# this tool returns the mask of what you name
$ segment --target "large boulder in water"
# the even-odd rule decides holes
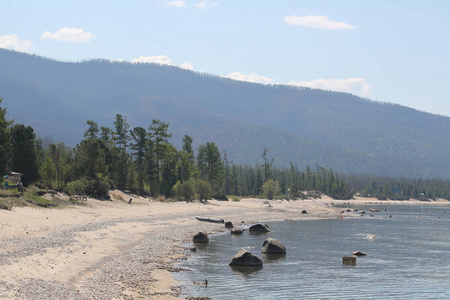
[[[262,260],[257,257],[245,249],[241,248],[238,253],[234,256],[229,264],[230,266],[239,267],[261,267],[263,264]]]
[[[270,230],[269,226],[264,224],[259,224],[259,223],[254,225],[249,228],[249,232],[258,233],[262,233],[269,232]]]
[[[207,244],[209,241],[208,234],[205,232],[198,232],[193,238],[193,243]]]
[[[286,254],[286,249],[284,245],[279,241],[275,239],[271,238],[267,238],[264,242],[261,249],[262,253],[271,254]]]

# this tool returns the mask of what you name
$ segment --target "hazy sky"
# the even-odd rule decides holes
[[[93,0],[62,1],[52,0],[0,0],[0,48],[13,49],[65,61],[76,61],[99,58],[137,62],[157,62],[236,79],[271,84],[277,83],[299,85],[350,92],[374,100],[397,103],[425,111],[450,116],[450,0],[403,1],[389,0],[364,1],[276,0],[175,0],[149,0],[145,1]]]

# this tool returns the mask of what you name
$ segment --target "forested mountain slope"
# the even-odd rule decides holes
[[[170,123],[169,131],[174,132],[173,141],[178,146],[183,135],[188,134],[194,138],[194,146],[211,140],[227,152],[229,160],[239,164],[245,163],[254,164],[261,162],[261,154],[266,146],[269,151],[269,157],[274,157],[276,166],[285,167],[291,161],[302,167],[316,164],[342,172],[397,176],[450,177],[450,167],[448,163],[450,156],[450,118],[426,113],[402,106],[371,101],[350,94],[303,88],[299,89],[281,85],[271,86],[235,81],[221,77],[197,73],[175,67],[152,64],[135,64],[98,60],[79,63],[59,62],[31,55],[0,49],[0,93],[8,112],[7,116],[34,128],[38,134],[73,145],[81,140],[88,120],[92,119],[102,126],[112,127],[115,115],[120,114],[126,117],[132,127],[139,126],[147,128],[154,118]]]

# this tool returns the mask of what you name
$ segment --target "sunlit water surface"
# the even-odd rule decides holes
[[[369,206],[382,210],[373,217],[367,216],[355,218],[268,222],[272,232],[261,235],[253,235],[246,230],[242,236],[233,236],[228,233],[212,235],[208,247],[197,247],[198,251],[188,260],[177,265],[192,271],[175,273],[175,278],[185,283],[191,296],[196,297],[209,297],[213,299],[418,299],[450,299],[450,207],[422,206],[400,205],[402,206]],[[228,264],[240,248],[245,248],[264,260],[263,269],[254,272],[244,273],[231,269]],[[267,237],[278,239],[286,246],[287,256],[274,260],[267,260],[261,254],[261,246]],[[368,254],[363,257],[358,257],[356,266],[343,266],[342,256],[351,256],[352,251],[360,251]],[[367,235],[376,235],[375,239],[366,239]],[[206,280],[208,280],[208,286],[200,284]],[[357,207],[367,211],[369,207]]]

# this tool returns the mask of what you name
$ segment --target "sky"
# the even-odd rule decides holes
[[[450,0],[407,1],[399,0],[347,0],[191,0],[85,0],[69,1],[47,0],[0,0],[0,47],[42,56],[62,61],[75,62],[98,58],[143,63],[170,64],[195,71],[264,84],[285,84],[348,92],[368,99],[399,104],[435,114],[450,116]]]

